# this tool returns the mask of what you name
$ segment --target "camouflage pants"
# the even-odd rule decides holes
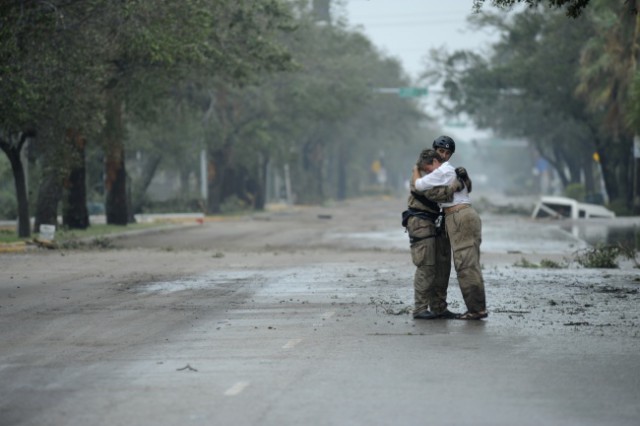
[[[470,207],[445,215],[445,227],[453,252],[454,265],[464,301],[469,312],[478,312],[486,310],[486,304],[484,284],[480,263],[481,225],[480,218],[474,208]]]
[[[451,248],[445,232],[443,230],[437,237],[435,225],[429,220],[416,217],[411,217],[408,222],[407,229],[410,236],[417,238],[424,238],[411,245],[411,256],[416,269],[414,276],[414,313],[428,310],[439,313],[447,309],[447,290],[451,267]]]

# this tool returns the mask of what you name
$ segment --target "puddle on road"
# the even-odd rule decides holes
[[[157,293],[166,294],[179,291],[209,289],[231,284],[239,284],[251,280],[255,280],[259,279],[259,275],[254,271],[227,271],[223,272],[212,272],[204,275],[192,276],[170,281],[153,282],[136,287],[136,290],[140,292]]]
[[[510,219],[503,221],[492,218],[488,220],[483,220],[483,239],[481,248],[482,252],[503,253],[515,252],[567,254],[587,246],[586,242],[578,236],[561,228],[557,223],[540,223],[522,220],[520,224]],[[402,228],[395,230],[354,233],[341,233],[329,234],[328,239],[345,241],[352,247],[357,248],[395,250],[409,250],[408,234]]]
[[[401,228],[396,230],[376,231],[370,232],[348,233],[336,233],[328,234],[327,238],[331,240],[339,240],[345,242],[352,247],[357,248],[370,248],[368,249],[378,248],[398,250],[409,250],[409,238],[407,233]]]
[[[355,298],[358,294],[354,292],[345,292],[344,280],[354,280],[361,284],[372,279],[372,275],[379,271],[368,270],[362,273],[354,272],[354,265],[332,264],[325,265],[307,266],[296,268],[269,270],[227,271],[214,271],[204,274],[168,281],[153,282],[137,286],[134,290],[140,292],[163,294],[189,290],[209,290],[226,286],[237,286],[247,283],[255,284],[254,290],[263,295],[271,295],[280,297],[284,294],[294,297],[302,295],[315,294],[326,294],[337,299]]]
[[[640,249],[640,224],[633,218],[621,218],[604,222],[589,221],[565,223],[561,221],[553,222],[531,220],[520,217],[503,217],[491,216],[483,218],[482,244],[481,248],[483,252],[500,253],[518,252],[532,253],[568,254],[591,245],[622,243],[629,247]],[[381,248],[388,250],[409,250],[408,236],[403,228],[382,231],[351,233],[337,233],[328,235],[329,239],[345,241],[353,247],[374,249]]]
[[[627,247],[631,247],[636,249],[640,249],[640,225],[634,224],[619,225],[613,224],[592,223],[575,223],[563,226],[562,229],[574,236],[594,246],[600,244],[614,244],[621,243]]]
[[[584,241],[554,224],[545,224],[524,222],[518,226],[506,226],[498,220],[483,224],[482,243],[481,248],[482,252],[503,253],[515,252],[532,253],[566,254],[587,246]]]

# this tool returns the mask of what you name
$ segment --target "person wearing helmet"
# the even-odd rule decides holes
[[[454,265],[464,301],[468,311],[456,318],[467,320],[475,320],[487,317],[484,283],[480,263],[481,223],[480,217],[472,207],[469,195],[471,185],[467,173],[457,173],[453,166],[441,156],[436,150],[444,149],[454,153],[455,147],[451,138],[440,137],[434,141],[435,150],[431,150],[425,154],[421,169],[417,166],[413,169],[412,184],[417,191],[428,191],[446,185],[459,185],[461,181],[470,183],[464,184],[462,190],[453,193],[453,200],[440,203],[445,215],[445,228],[453,253]],[[442,145],[449,144],[449,148]]]
[[[455,151],[455,141],[450,137],[445,135],[441,135],[434,140],[432,144],[433,149],[442,157],[443,161],[449,161],[452,155]]]
[[[451,157],[455,151],[455,142],[450,136],[442,135],[435,139],[432,144],[433,149],[439,154],[443,162],[448,162]],[[457,176],[461,182],[468,188],[468,192],[471,192],[472,184],[470,179],[465,168],[463,167],[459,167],[455,169],[455,171]]]
[[[448,304],[446,300],[451,266],[451,247],[446,233],[442,228],[442,214],[438,202],[451,202],[455,191],[460,190],[463,186],[455,186],[443,185],[431,188],[424,193],[419,191],[411,183],[411,193],[408,200],[408,209],[403,214],[403,223],[409,235],[412,261],[416,267],[414,278],[414,319],[451,319],[458,316],[447,309]],[[443,142],[442,148],[448,151],[447,159],[455,149],[455,144],[451,138],[441,136],[433,142],[434,146]],[[416,167],[420,170],[424,170],[425,161],[430,159],[429,153],[434,153],[433,149],[424,149],[418,159]]]

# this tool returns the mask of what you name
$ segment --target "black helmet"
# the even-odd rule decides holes
[[[454,140],[450,137],[445,135],[441,135],[443,136],[440,136],[434,140],[432,145],[433,149],[442,148],[449,150],[453,153],[455,152],[455,144]]]

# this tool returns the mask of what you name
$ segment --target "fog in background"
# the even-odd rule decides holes
[[[437,104],[438,98],[444,96],[439,85],[430,85],[420,78],[428,67],[430,59],[429,52],[434,49],[452,52],[459,50],[471,50],[479,54],[490,55],[491,46],[498,38],[496,31],[472,28],[467,19],[473,15],[472,2],[462,1],[445,2],[437,0],[346,0],[334,2],[333,6],[337,16],[345,20],[356,29],[363,32],[384,54],[398,59],[416,86],[429,88],[429,95],[419,99],[420,106],[434,121],[437,131],[428,136],[437,137],[440,133],[450,135],[457,142],[457,151],[451,162],[456,165],[464,165],[474,177],[476,196],[490,196],[497,193],[511,195],[536,195],[540,192],[549,194],[559,192],[558,184],[550,171],[540,173],[535,166],[538,155],[524,140],[506,139],[494,135],[492,131],[478,129],[467,116],[446,116]],[[499,12],[497,8],[487,4],[481,10]],[[505,15],[511,12],[499,11]],[[431,142],[427,138],[425,146]]]

